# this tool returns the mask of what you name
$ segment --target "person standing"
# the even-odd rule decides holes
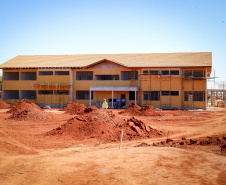
[[[107,104],[106,99],[104,99],[104,101],[102,105],[103,110],[104,109],[107,109],[108,107],[108,102]]]
[[[118,97],[117,96],[116,103],[116,107],[119,108],[119,105],[120,101]]]
[[[125,106],[125,100],[124,96],[121,100],[121,105],[122,107]]]

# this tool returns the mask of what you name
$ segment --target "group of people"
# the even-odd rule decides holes
[[[104,101],[102,105],[102,108],[107,109],[108,107],[108,103],[105,98]],[[120,101],[118,97],[117,96],[116,103],[116,107],[119,108]],[[121,107],[125,106],[125,98],[122,98],[121,101]]]

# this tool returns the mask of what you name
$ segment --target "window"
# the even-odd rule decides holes
[[[21,80],[36,80],[36,72],[21,72]]]
[[[205,101],[205,93],[203,92],[194,92],[193,95],[194,101]]]
[[[147,74],[158,75],[159,71],[157,70],[144,70],[143,73],[145,76]]]
[[[169,70],[162,70],[161,73],[161,75],[169,75],[169,73],[170,75]]]
[[[185,70],[184,75],[185,78],[192,78],[194,80],[203,80],[203,77],[205,77],[205,71],[203,70],[193,70],[195,71],[189,70]],[[190,80],[192,79],[188,79],[186,80]]]
[[[129,91],[129,100],[135,100],[135,91]],[[136,90],[137,94],[136,92],[136,98],[137,100],[138,93]]]
[[[4,72],[3,77],[4,75],[4,80],[19,80],[19,72]]]
[[[179,96],[179,91],[171,91],[171,96]]]
[[[76,74],[76,80],[93,80],[93,71],[77,71]]]
[[[30,90],[21,90],[21,99],[36,99],[36,91]]]
[[[89,100],[89,91],[76,91],[76,99],[79,100]],[[93,99],[93,91],[91,91],[91,99]]]
[[[53,71],[39,71],[39,76],[53,76]]]
[[[190,70],[185,70],[184,75],[185,78],[189,78],[193,76],[192,73],[192,71]]]
[[[179,91],[161,91],[161,96],[179,96]]]
[[[108,99],[108,102],[111,103],[112,103],[112,99]],[[116,103],[116,99],[113,99],[113,103]]]
[[[51,94],[52,95],[53,94],[53,90],[40,90],[39,89],[38,94],[43,95],[47,95]]]
[[[170,73],[172,75],[179,75],[179,70],[171,70]]]
[[[169,96],[170,95],[170,91],[161,91],[161,96]]]
[[[193,72],[194,80],[203,80],[204,78],[202,77],[205,77],[205,71],[203,70],[194,70]]]
[[[95,80],[100,81],[112,81],[119,80],[119,75],[95,75]]]
[[[54,95],[68,95],[69,94],[69,90],[54,90]]]
[[[192,101],[193,99],[193,93],[191,92],[184,92],[184,101]]]
[[[55,71],[55,75],[58,76],[68,76],[69,75],[69,71]]]
[[[205,101],[205,92],[192,92],[194,93],[190,92],[185,92],[184,95],[184,101]]]
[[[121,71],[121,80],[138,80],[138,71]]]
[[[149,100],[150,101],[159,101],[160,99],[160,91],[144,91],[143,94],[143,100],[145,101]]]
[[[4,90],[4,93],[3,98],[6,99],[19,99],[19,90]]]

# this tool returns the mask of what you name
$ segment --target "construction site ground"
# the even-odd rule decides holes
[[[117,114],[123,110],[118,109],[105,111],[111,111],[121,119],[126,120],[132,116],[153,128],[162,132],[162,135],[150,135],[146,138],[126,140],[122,140],[122,146],[119,150],[120,142],[118,139],[109,141],[101,140],[94,136],[87,138],[77,139],[71,135],[63,134],[51,134],[76,115],[67,113],[56,109],[48,109],[44,110],[47,115],[49,114],[48,119],[32,120],[21,120],[9,119],[11,114],[6,112],[10,109],[0,109],[0,185],[17,184],[29,185],[34,184],[49,185],[66,184],[143,184],[209,184],[226,184],[226,155],[224,145],[224,139],[226,136],[226,108],[213,108],[208,111],[165,111],[157,110],[155,115],[144,116],[140,115]],[[206,142],[214,138],[220,142]],[[87,119],[83,113],[78,119]],[[167,136],[169,141],[166,143]],[[193,143],[190,141],[198,141]],[[200,144],[203,142],[207,144]]]

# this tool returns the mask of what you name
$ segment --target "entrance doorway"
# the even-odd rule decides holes
[[[121,94],[121,107],[125,106],[126,104],[126,95],[125,94]]]

